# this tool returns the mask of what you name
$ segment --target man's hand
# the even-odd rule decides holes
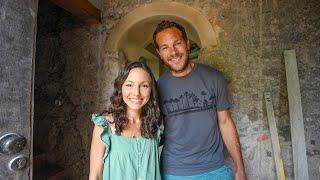
[[[247,180],[247,178],[246,174],[244,170],[237,170],[235,173],[235,180]]]

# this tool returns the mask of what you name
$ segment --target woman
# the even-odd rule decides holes
[[[149,67],[140,62],[133,62],[126,66],[119,74],[114,83],[114,91],[110,99],[111,104],[108,110],[99,116],[94,114],[91,118],[95,125],[93,133],[90,156],[90,172],[89,179],[92,180],[102,179],[107,180],[138,180],[161,180],[159,162],[159,155],[158,146],[162,130],[159,128],[162,123],[162,118],[161,118],[155,79]]]

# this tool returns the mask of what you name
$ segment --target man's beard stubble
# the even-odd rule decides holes
[[[177,69],[172,68],[172,66],[168,63],[165,61],[163,61],[167,67],[168,67],[170,71],[175,73],[179,73],[185,70],[187,67],[190,61],[189,58],[189,53],[187,52],[186,56],[186,60],[184,60],[184,62],[181,68]],[[175,56],[180,56],[180,54],[179,54]]]

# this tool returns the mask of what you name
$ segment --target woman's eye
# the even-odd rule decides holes
[[[132,87],[132,85],[130,84],[126,84],[125,87]]]
[[[142,85],[142,87],[147,88],[149,88],[149,85]]]

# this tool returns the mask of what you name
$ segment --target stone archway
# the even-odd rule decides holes
[[[197,10],[185,4],[174,2],[155,2],[137,8],[123,17],[111,32],[106,44],[106,49],[108,52],[112,52],[119,55],[119,59],[125,57],[128,61],[137,60],[142,57],[148,60],[148,63],[155,72],[156,76],[159,75],[159,60],[157,55],[152,48],[152,34],[157,24],[164,19],[176,21],[184,26],[187,32],[189,39],[200,47],[204,48],[209,47],[213,47],[217,45],[217,37],[208,19]]]
[[[217,36],[210,23],[206,17],[197,10],[187,5],[181,3],[173,2],[155,2],[139,7],[125,16],[120,21],[111,32],[110,37],[107,41],[106,46],[106,50],[116,52],[123,47],[124,41],[128,42],[127,40],[133,32],[137,32],[136,29],[143,30],[139,32],[145,34],[144,39],[140,39],[136,44],[144,46],[151,41],[153,31],[155,27],[154,25],[161,21],[163,19],[168,19],[175,20],[179,22],[185,26],[188,32],[187,32],[191,40],[195,41],[197,43],[202,47],[215,46],[217,45]]]

